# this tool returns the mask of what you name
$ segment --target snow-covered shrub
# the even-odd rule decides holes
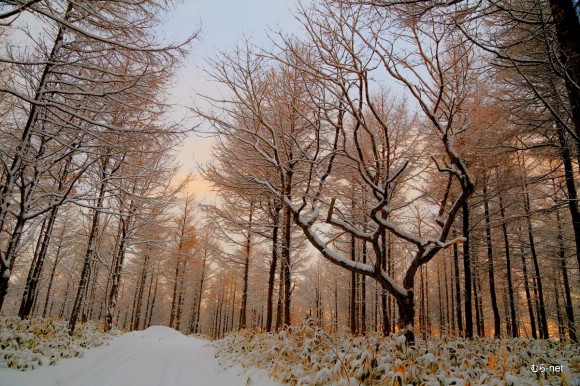
[[[278,333],[269,333],[247,330],[232,334],[216,342],[217,354],[222,363],[240,364],[245,367],[256,367],[268,370],[276,380],[294,385],[466,385],[580,385],[580,345],[537,340],[511,339],[476,339],[472,340],[436,338],[426,341],[418,341],[414,347],[408,347],[401,343],[401,337],[384,337],[375,333],[363,337],[353,337],[345,333],[329,334],[315,326],[290,327]],[[531,364],[562,365],[562,372],[532,372]]]
[[[63,358],[77,357],[83,355],[83,349],[99,346],[106,342],[111,334],[105,334],[99,326],[92,322],[77,327],[72,338],[68,332],[68,321],[38,318],[26,320],[14,317],[0,317],[0,368],[14,368],[22,370],[30,370],[42,365],[51,365]]]

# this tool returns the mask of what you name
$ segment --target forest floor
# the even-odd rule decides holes
[[[263,386],[278,385],[279,383],[270,380],[264,370],[246,369],[233,365],[226,367],[219,364],[215,354],[215,349],[208,341],[186,336],[170,328],[155,326],[142,331],[133,332],[112,337],[107,343],[83,352],[80,357],[62,360],[51,366],[46,365],[40,366],[32,371],[24,371],[8,368],[0,368],[0,386],[119,386],[184,386],[201,385],[206,386],[245,385],[249,384]]]
[[[79,326],[72,337],[68,333],[67,321],[38,318],[24,321],[17,318],[0,317],[0,386],[170,386],[303,385],[339,386],[384,385],[465,386],[469,385],[514,386],[557,385],[580,386],[580,344],[547,340],[478,338],[467,340],[450,337],[431,337],[427,340],[418,340],[415,346],[407,346],[403,336],[384,337],[377,333],[354,337],[346,331],[329,333],[318,327],[307,325],[289,327],[277,333],[268,333],[257,330],[244,330],[231,333],[221,340],[213,341],[185,335],[170,328],[158,326],[123,334],[118,331],[103,333],[102,326],[90,322]]]
[[[263,368],[276,380],[289,385],[331,385],[335,386],[382,385],[465,386],[469,385],[514,386],[557,385],[580,386],[580,345],[572,343],[549,340],[476,338],[469,340],[452,337],[430,337],[426,340],[419,339],[414,346],[406,346],[404,336],[393,336],[385,337],[377,333],[354,337],[346,331],[329,333],[320,328],[312,326],[294,326],[276,333],[270,333],[248,330],[230,334],[223,339],[215,342],[218,357],[222,362],[236,364],[251,368]]]

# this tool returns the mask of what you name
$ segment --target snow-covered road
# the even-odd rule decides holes
[[[156,326],[143,331],[133,332],[113,338],[107,345],[86,351],[84,358],[78,358],[63,360],[54,366],[45,366],[33,371],[23,372],[17,370],[5,369],[0,370],[0,386],[157,386],[205,386],[254,385],[267,386],[279,384],[272,380],[262,371],[244,369],[234,366],[225,370],[218,365],[214,349],[206,341],[185,336],[169,328]]]

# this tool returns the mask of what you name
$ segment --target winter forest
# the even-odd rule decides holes
[[[160,32],[170,13],[196,6],[195,1],[129,0],[17,0],[0,2],[0,367],[24,370],[55,363],[54,353],[38,343],[45,335],[87,348],[161,325],[211,343],[222,363],[264,371],[259,382],[323,385],[580,384],[580,207],[580,5],[574,0],[311,0],[286,5],[299,27],[296,32],[270,26],[266,43],[244,35],[205,58],[204,75],[216,90],[192,90],[179,107],[170,101],[178,72],[192,56],[202,56],[203,20],[194,20],[179,40],[164,39]],[[205,138],[211,156],[189,168],[176,157],[188,138]],[[192,186],[203,180],[210,194],[200,197]]]

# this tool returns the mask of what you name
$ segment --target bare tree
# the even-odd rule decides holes
[[[12,229],[8,242],[0,244],[0,306],[4,300],[16,253],[23,243],[22,234],[28,223],[32,228],[40,225],[39,217],[71,198],[69,194],[75,182],[83,173],[83,158],[88,165],[99,160],[101,156],[91,157],[74,156],[95,149],[107,140],[107,132],[124,132],[122,126],[111,117],[120,109],[138,110],[135,100],[160,103],[160,95],[145,86],[143,79],[154,77],[167,80],[180,55],[184,54],[183,45],[163,46],[156,44],[151,30],[159,21],[159,16],[167,5],[153,2],[110,2],[88,5],[83,2],[60,1],[56,2],[14,2],[22,12],[29,12],[44,29],[42,34],[27,33],[34,51],[10,46],[2,52],[0,61],[12,66],[17,75],[0,84],[2,103],[14,99],[20,102],[12,105],[11,123],[15,131],[14,144],[2,154],[2,191],[0,197],[0,232]],[[78,168],[61,173],[63,180],[52,184],[61,184],[61,190],[43,188],[41,183],[56,172],[71,156],[76,161],[71,164]],[[140,104],[142,113],[147,115],[146,103]],[[21,28],[16,22],[10,24],[10,28]],[[134,119],[148,118],[134,115]],[[82,148],[77,144],[82,140]]]
[[[287,39],[284,54],[273,57],[270,63],[262,56],[257,56],[248,51],[240,51],[234,58],[224,58],[215,77],[231,89],[236,98],[218,105],[225,110],[226,117],[201,112],[202,116],[210,121],[220,135],[236,139],[263,161],[267,161],[278,174],[276,180],[249,172],[245,179],[259,183],[281,198],[308,240],[327,259],[351,271],[374,278],[395,297],[399,308],[399,327],[413,342],[414,296],[414,278],[419,267],[430,261],[439,251],[463,240],[459,238],[448,239],[455,216],[473,189],[473,182],[454,144],[469,126],[463,107],[475,75],[471,67],[473,55],[468,45],[450,36],[451,29],[433,27],[434,13],[412,21],[398,14],[399,20],[382,14],[365,14],[362,9],[323,4],[318,10],[302,12],[302,18],[310,40],[301,44]],[[402,84],[426,118],[426,125],[440,142],[422,150],[428,154],[421,168],[410,172],[415,161],[408,156],[392,159],[394,149],[390,147],[390,116],[382,115],[373,98],[371,73],[378,68]],[[450,204],[449,189],[430,202],[439,204],[430,236],[412,234],[408,229],[387,219],[387,214],[393,216],[409,205],[409,199],[393,199],[392,192],[397,185],[405,185],[407,192],[413,191],[414,178],[420,171],[436,168],[459,187],[460,194]],[[342,177],[333,174],[340,164],[346,165],[358,184],[364,187],[370,199],[364,209],[369,223],[362,230],[345,215],[348,204],[332,191],[341,184]],[[414,250],[403,273],[402,286],[383,270],[380,236],[384,230],[391,233]],[[348,234],[370,245],[374,257],[366,264],[356,262],[330,247],[332,240],[324,239],[322,224],[331,225],[339,234]],[[278,87],[280,95],[272,95],[264,90],[274,70],[289,87]],[[275,121],[288,112],[296,114],[302,125]],[[365,117],[372,115],[379,126],[373,128]],[[248,124],[236,124],[241,113]],[[301,182],[292,189],[287,185],[295,179]],[[396,22],[398,29],[387,28]]]

